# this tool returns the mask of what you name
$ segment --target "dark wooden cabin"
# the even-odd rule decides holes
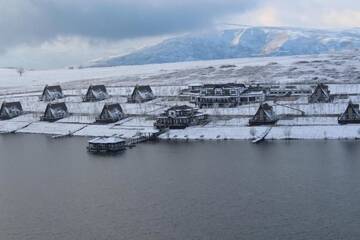
[[[67,108],[66,104],[63,102],[59,103],[49,103],[47,106],[43,116],[41,117],[41,121],[44,121],[53,122],[69,116],[70,115]]]
[[[317,85],[314,91],[309,97],[308,101],[310,102],[308,103],[328,103],[332,101],[332,98],[330,94],[330,91],[327,85],[321,83]]]
[[[153,100],[154,98],[155,100],[155,96],[150,86],[148,85],[136,85],[130,97],[128,98],[128,102],[131,103],[141,103]]]
[[[360,115],[359,104],[354,104],[350,101],[344,113],[339,116],[338,121],[339,124],[350,124],[355,123],[359,124],[360,122]]]
[[[106,103],[104,106],[100,115],[96,120],[97,122],[104,123],[113,123],[125,118],[125,115],[122,108],[119,103]]]
[[[158,116],[156,121],[154,124],[155,127],[161,129],[165,128],[176,129],[183,129],[189,126],[199,125],[200,124],[204,124],[208,121],[208,117],[207,115],[200,112],[195,108],[186,105],[182,105],[180,106],[176,106],[172,107],[167,110],[162,114]]]
[[[55,100],[64,98],[64,94],[63,94],[61,86],[57,85],[53,86],[50,86],[46,85],[41,96],[40,97],[40,101],[53,101]]]
[[[249,120],[249,124],[250,126],[265,125],[271,125],[275,124],[278,120],[278,118],[276,114],[273,109],[274,108],[266,103],[264,104],[260,104],[259,108],[254,116]]]
[[[86,102],[92,102],[101,101],[106,99],[110,96],[109,95],[105,86],[103,85],[90,85],[85,96],[83,97],[83,101]]]
[[[0,111],[0,119],[2,120],[6,120],[14,118],[20,116],[23,112],[22,106],[20,102],[3,102]]]

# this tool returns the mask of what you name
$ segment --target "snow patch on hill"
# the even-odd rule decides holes
[[[164,41],[154,46],[145,48],[124,56],[110,58],[89,64],[90,67],[103,67],[123,65],[134,65],[177,62],[222,59],[273,56],[283,56],[304,55],[329,53],[360,48],[360,31],[356,29],[342,30],[325,30],[294,28],[266,27],[248,27],[244,26],[236,29],[214,30],[198,33],[191,33],[171,38]]]

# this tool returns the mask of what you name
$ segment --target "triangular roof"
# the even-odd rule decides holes
[[[136,85],[133,92],[137,91],[144,92],[151,92],[152,94],[152,90],[150,86],[148,85]]]
[[[327,102],[331,101],[331,97],[329,89],[327,85],[323,83],[319,83],[316,87],[313,92],[309,97],[309,102],[315,103],[318,102]]]
[[[4,108],[16,107],[17,108],[20,110],[22,110],[22,106],[20,102],[19,101],[13,102],[6,102],[4,101],[1,106],[1,109]]]
[[[104,104],[104,106],[102,110],[101,115],[106,111],[111,111],[109,112],[115,111],[119,111],[123,113],[123,110],[120,104],[118,103],[108,103]]]
[[[62,89],[60,85],[54,85],[52,86],[46,85],[43,90],[42,96],[44,96],[47,89],[49,91],[56,92],[54,91],[62,93]]]
[[[52,110],[53,109],[62,109],[64,111],[68,112],[68,110],[66,104],[64,102],[60,102],[58,103],[48,103],[46,108],[45,113],[48,111]]]
[[[55,91],[62,92],[62,89],[60,85],[54,85],[52,86],[46,85],[43,92],[45,92],[45,90]]]
[[[275,112],[273,111],[273,107],[266,103],[262,104],[261,103],[255,115],[258,115],[262,110],[265,113],[266,117],[270,119],[274,119],[275,117]]]
[[[7,116],[9,113],[10,108],[15,108],[20,111],[23,111],[21,103],[17,101],[18,102],[6,102],[4,101],[1,106],[0,111],[0,113],[6,112]]]
[[[99,117],[97,120],[98,121],[109,121],[111,120],[112,122],[117,121],[124,117],[125,117],[125,115],[119,103],[106,103],[103,108]]]
[[[107,92],[105,85],[90,85],[88,89],[88,92],[92,90],[99,91]]]
[[[360,113],[359,104],[353,104],[352,101],[349,101],[348,105],[345,111],[340,115],[339,119],[343,119],[345,115],[350,109],[353,110],[353,111],[358,119],[360,119]]]
[[[149,100],[154,98],[154,95],[152,90],[150,86],[148,85],[136,85],[131,95],[131,98],[133,98],[137,95],[141,97],[141,98],[145,100]]]

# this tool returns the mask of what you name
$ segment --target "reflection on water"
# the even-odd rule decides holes
[[[155,239],[347,239],[360,239],[360,152],[359,143],[354,141],[278,141],[255,145],[248,142],[192,142],[179,144],[163,142],[143,144],[114,156],[93,155],[86,152],[87,141],[83,138],[54,139],[35,135],[9,135],[0,137],[0,239],[47,239]]]

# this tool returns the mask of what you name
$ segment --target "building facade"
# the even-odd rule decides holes
[[[208,119],[207,115],[200,112],[195,108],[186,105],[182,105],[180,106],[176,106],[172,107],[165,111],[166,112],[157,117],[156,121],[154,124],[155,127],[159,129],[167,128],[174,129],[183,129],[190,126],[198,125],[207,123]]]
[[[224,107],[237,107],[240,103],[240,95],[246,88],[244,84],[230,83],[225,84],[205,84],[200,91],[199,95],[193,97],[192,102],[194,102],[197,107],[201,108]]]

